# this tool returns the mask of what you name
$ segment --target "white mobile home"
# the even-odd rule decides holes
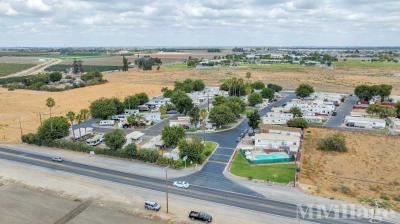
[[[186,116],[183,116],[179,117],[175,120],[170,120],[169,122],[169,126],[174,126],[187,127],[187,128],[191,126],[190,117]]]
[[[115,124],[115,120],[100,120],[99,123],[100,126],[114,126]]]
[[[386,126],[386,122],[384,119],[372,118],[360,117],[356,117],[346,116],[345,119],[345,125],[349,127],[367,128],[370,129],[384,129]]]
[[[144,112],[146,113],[141,113],[141,114],[146,121],[151,122],[156,122],[161,121],[161,113],[159,112]]]
[[[124,111],[124,115],[129,115],[127,116],[139,114],[139,110],[135,109],[125,109]]]
[[[389,118],[388,120],[390,131],[393,134],[400,134],[400,119],[396,118]]]
[[[327,119],[327,117],[325,116],[315,116],[305,115],[307,116],[303,116],[303,117],[308,123],[315,124],[323,124]]]
[[[170,104],[171,102],[170,98],[168,98],[161,96],[158,96],[154,97],[148,102],[145,104],[150,108],[158,108],[162,105]]]
[[[260,133],[255,135],[255,139],[254,143],[256,149],[281,149],[283,150],[288,149],[293,152],[297,152],[300,146],[300,137],[281,134],[269,133]]]
[[[320,100],[305,100],[295,99],[290,102],[289,101],[285,107],[288,111],[290,108],[297,107],[301,110],[304,115],[328,115],[332,113],[335,109],[335,105],[329,105]]]
[[[126,141],[125,145],[128,145],[132,143],[140,143],[142,140],[143,135],[144,137],[144,133],[139,131],[134,131],[126,135],[126,137],[125,137],[127,141]]]
[[[293,119],[293,114],[289,113],[272,112],[268,112],[262,119],[263,119],[263,124],[286,124],[289,120]]]
[[[80,139],[84,139],[90,136],[93,132],[93,128],[91,127],[87,127],[85,128],[76,128],[72,130],[73,134],[72,132],[72,137],[76,140]]]
[[[100,133],[102,134],[97,134],[93,137],[89,139],[86,140],[86,144],[88,144],[90,146],[95,146],[100,144],[104,139],[104,134]]]

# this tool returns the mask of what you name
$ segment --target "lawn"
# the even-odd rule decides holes
[[[346,60],[348,61],[343,61],[335,62],[334,65],[339,68],[340,68],[362,67],[381,68],[400,68],[400,63],[390,62],[378,62],[380,61],[375,62],[371,62],[359,60]]]
[[[185,64],[170,64],[168,65],[163,65],[161,68],[165,70],[178,70],[191,69]]]
[[[282,163],[278,164],[258,165],[251,165],[244,157],[241,153],[237,153],[232,163],[230,171],[233,174],[237,176],[246,177],[250,179],[268,180],[273,182],[282,183],[288,183],[294,180],[294,172],[296,167],[295,163]]]
[[[216,148],[218,144],[215,142],[210,141],[206,141],[205,143],[205,147],[203,153],[206,157],[207,156],[211,155]]]
[[[30,68],[36,65],[34,64],[27,64],[9,63],[0,63],[0,77],[19,72]]]

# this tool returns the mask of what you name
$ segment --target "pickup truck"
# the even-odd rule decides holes
[[[200,212],[192,211],[189,214],[189,218],[193,220],[197,220],[209,223],[213,222],[212,221],[212,216],[211,216],[204,212]]]

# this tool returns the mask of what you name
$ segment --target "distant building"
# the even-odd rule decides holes
[[[289,150],[289,152],[297,153],[299,149],[300,145],[300,137],[296,136],[286,135],[288,134],[267,133],[260,133],[255,135],[254,141],[254,145],[256,149],[272,149]]]
[[[349,127],[365,128],[370,129],[384,129],[386,126],[386,122],[384,119],[372,118],[360,117],[356,117],[346,116],[345,119],[345,125]]]
[[[264,116],[262,118],[263,124],[286,124],[289,120],[293,119],[293,114],[289,113],[273,112],[269,112]]]

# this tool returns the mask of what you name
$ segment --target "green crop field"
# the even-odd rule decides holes
[[[0,77],[8,75],[22,71],[30,68],[36,65],[34,64],[26,64],[8,63],[0,63]]]
[[[294,180],[294,174],[296,166],[295,163],[281,163],[277,164],[255,165],[251,165],[244,157],[241,153],[237,153],[232,163],[231,170],[230,168],[231,173],[237,176],[246,177],[250,179],[268,180],[273,182],[282,183],[288,183]]]
[[[365,61],[359,60],[346,60],[348,61],[343,61],[335,62],[334,65],[335,66],[339,68],[361,67],[382,68],[400,68],[400,63],[390,62],[385,61],[381,62],[380,61],[372,62]]]
[[[121,69],[121,66],[117,66],[101,65],[83,65],[83,68],[84,72],[91,72],[96,71],[100,72],[117,70]],[[45,69],[47,71],[59,71],[63,72],[68,70],[73,67],[71,66],[73,65],[57,64],[55,65],[53,65]]]

